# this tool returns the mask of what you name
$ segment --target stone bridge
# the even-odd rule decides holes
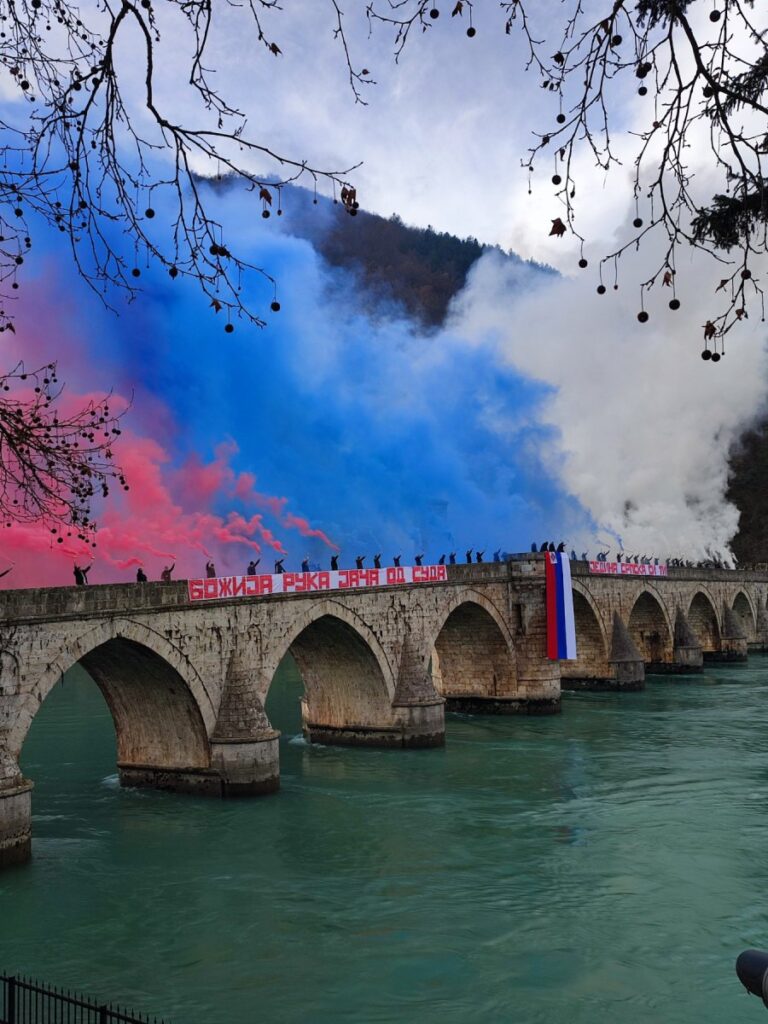
[[[125,784],[231,796],[271,792],[279,788],[278,736],[265,715],[266,696],[282,659],[292,654],[304,681],[302,724],[309,741],[406,748],[442,745],[445,734],[444,708],[490,713],[549,713],[559,711],[561,687],[640,688],[645,670],[699,672],[705,659],[744,660],[749,648],[768,648],[768,574],[671,570],[669,578],[591,577],[586,563],[572,563],[578,662],[547,661],[544,561],[541,555],[521,555],[499,564],[449,566],[446,581],[414,585],[191,602],[185,582],[0,591],[0,864],[24,860],[31,854],[31,783],[22,777],[17,761],[30,725],[47,694],[71,666],[80,662],[102,690],[116,726],[119,778]]]

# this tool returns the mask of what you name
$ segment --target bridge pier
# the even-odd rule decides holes
[[[272,728],[261,701],[256,694],[254,675],[247,658],[247,641],[241,639],[240,645],[231,655],[228,663],[223,695],[215,728],[210,740],[210,761],[213,778],[211,792],[224,797],[261,795],[276,792],[280,783],[279,754],[279,731]]]
[[[703,654],[701,644],[692,629],[682,609],[678,605],[674,627],[674,666],[670,666],[669,671],[684,674],[700,673],[703,669]]]
[[[353,724],[335,725],[312,721],[310,710],[306,699],[302,699],[302,719],[304,735],[308,742],[330,745],[401,748],[425,748],[443,746],[445,742],[444,698],[436,696],[419,702],[400,706],[394,705],[391,720],[380,724]]]
[[[608,689],[623,691],[638,691],[645,688],[645,667],[642,656],[633,641],[626,626],[618,612],[614,611],[612,629],[611,647],[609,662],[612,667],[614,685],[604,687]]]
[[[728,604],[724,602],[720,646],[720,650],[706,654],[706,661],[733,663],[742,663],[748,661],[748,644],[741,621]]]
[[[31,856],[31,792],[34,784],[24,779],[17,764],[7,751],[0,747],[0,868],[7,867],[28,861]]]
[[[756,603],[757,607],[756,625],[755,638],[754,642],[748,643],[748,651],[763,652],[768,651],[768,612],[765,601],[758,596]]]

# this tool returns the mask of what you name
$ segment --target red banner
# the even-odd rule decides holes
[[[274,594],[302,593],[354,589],[382,586],[441,582],[447,580],[447,569],[445,565],[390,567],[379,569],[348,569],[344,570],[255,575],[251,576],[233,576],[188,580],[189,597],[191,601],[224,599],[228,598],[266,596]]]
[[[668,568],[666,564],[637,564],[629,562],[589,561],[589,573],[609,575],[643,576],[664,577],[668,576]]]

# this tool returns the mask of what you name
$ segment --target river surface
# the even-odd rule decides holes
[[[284,663],[270,693],[269,714],[281,729],[282,790],[278,796],[232,802],[119,788],[111,718],[97,687],[77,668],[49,696],[32,726],[21,760],[26,775],[34,780],[34,861],[0,875],[0,971],[24,973],[154,1013],[176,1024],[335,1024],[339,1022],[608,1024],[760,1022],[767,1012],[739,986],[732,965],[741,948],[768,944],[768,657],[753,655],[748,668],[717,667],[696,678],[651,678],[643,693],[566,695],[561,716],[546,718],[449,717],[445,750],[383,751],[306,746],[298,731],[298,676]]]

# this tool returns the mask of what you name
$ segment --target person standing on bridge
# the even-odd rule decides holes
[[[480,551],[476,551],[476,562],[478,563],[482,563],[483,561],[484,550]]]
[[[361,571],[364,567],[363,564],[366,556],[357,556],[356,561],[356,568]]]
[[[338,563],[340,555],[336,554],[331,556],[331,563],[330,565],[331,571],[338,571]]]
[[[374,568],[378,570],[381,569],[381,553],[373,555]]]
[[[440,559],[439,557],[438,564],[440,565],[444,565],[445,563],[446,556],[445,554],[441,554]]]
[[[75,584],[80,586],[88,584],[87,575],[92,566],[90,565],[86,567],[81,567],[75,564],[73,569],[75,581]]]
[[[302,573],[309,573],[310,569],[309,559],[307,555],[301,564],[301,569]]]
[[[137,570],[136,577],[136,582],[141,583],[148,582],[148,578],[146,574],[140,565]]]
[[[216,578],[216,571],[215,566],[212,560],[211,560],[206,563],[206,578]]]
[[[472,550],[474,549],[468,549],[466,552],[466,562],[467,564],[471,564],[473,560],[472,557]]]
[[[167,583],[171,582],[171,575],[175,567],[175,562],[170,566],[164,567],[161,573],[161,581]]]
[[[283,574],[284,572],[283,561],[284,563],[284,558],[275,561],[274,570],[274,574]]]
[[[424,554],[423,553],[414,556],[414,561],[416,566],[421,566],[423,561]]]
[[[494,563],[499,563],[501,562],[501,558],[500,549],[496,549],[498,550],[494,551],[493,558]]]
[[[401,555],[398,555],[393,557],[393,563],[394,567],[400,567]]]
[[[247,567],[247,575],[252,576],[256,575],[257,566],[260,564],[260,558],[255,560],[252,559],[249,563]]]

